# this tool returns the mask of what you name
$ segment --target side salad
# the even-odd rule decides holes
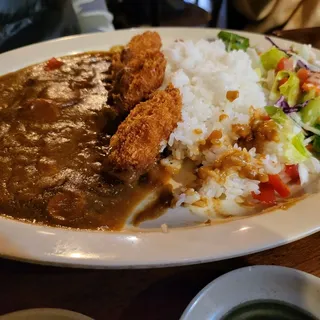
[[[261,52],[255,48],[250,47],[249,39],[222,30],[217,36],[226,44],[227,50],[244,50],[250,55],[253,67],[259,76],[261,84],[268,99],[268,104],[265,108],[267,115],[266,120],[271,119],[277,124],[283,149],[280,156],[281,162],[285,163],[285,168],[278,174],[269,176],[269,182],[259,184],[260,194],[252,194],[253,198],[265,204],[275,204],[278,197],[285,198],[291,195],[290,187],[291,183],[303,185],[310,181],[310,172],[320,173],[320,163],[318,159],[320,155],[320,68],[310,45],[303,45],[286,49],[280,48],[270,37],[265,38],[273,45],[268,51]]]

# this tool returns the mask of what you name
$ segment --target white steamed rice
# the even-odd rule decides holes
[[[175,43],[165,50],[167,65],[164,86],[171,82],[181,91],[183,104],[182,113],[182,120],[172,134],[167,142],[161,145],[162,150],[167,146],[172,152],[171,156],[162,160],[162,164],[172,169],[180,170],[186,158],[191,159],[195,166],[210,166],[222,153],[235,149],[241,150],[237,144],[237,138],[231,130],[233,124],[248,124],[250,119],[252,107],[263,112],[267,102],[264,91],[259,83],[259,77],[253,68],[251,58],[246,52],[240,51],[226,52],[224,43],[220,40],[212,42],[201,40],[197,42],[188,41]],[[214,199],[230,200],[236,203],[253,192],[259,194],[259,181],[241,177],[237,172],[230,172],[226,178],[209,177],[192,187],[182,184],[174,184],[174,192],[177,200],[176,205],[183,205],[192,208],[201,207],[208,208]],[[281,163],[282,145],[280,140],[279,144],[275,142],[266,143],[263,157],[257,154],[255,148],[243,151],[248,153],[251,160],[252,165],[258,166],[262,173],[277,174],[284,168]],[[220,146],[213,146],[201,152],[201,145],[214,130],[220,130],[222,134]],[[238,91],[239,95],[232,103],[226,97],[227,91]],[[306,170],[315,164],[311,164],[301,168]],[[212,208],[209,208],[212,217]]]

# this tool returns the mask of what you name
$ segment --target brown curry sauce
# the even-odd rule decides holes
[[[150,192],[161,187],[160,177],[161,173],[152,175],[153,179],[142,179],[134,185],[127,185],[110,181],[102,171],[102,164],[111,135],[116,129],[112,111],[107,104],[107,92],[104,82],[109,65],[109,54],[105,52],[91,52],[62,58],[63,65],[55,70],[47,70],[45,62],[0,77],[0,214],[6,216],[25,221],[41,223],[53,226],[62,226],[75,228],[120,230],[135,206]],[[161,203],[150,204],[134,221],[137,223],[156,216],[169,204],[170,194],[164,189]]]

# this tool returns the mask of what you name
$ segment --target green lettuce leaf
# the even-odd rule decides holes
[[[275,47],[272,47],[272,48],[264,53],[260,56],[261,62],[265,70],[277,69],[276,68],[280,60],[285,57],[289,57],[284,52],[279,50]]]
[[[279,87],[280,93],[282,95],[286,98],[288,103],[291,107],[297,104],[299,98],[300,92],[300,81],[298,77],[295,72],[290,72],[289,79],[284,84]]]
[[[315,89],[311,89],[310,91],[304,94],[302,98],[302,102],[305,102],[312,99],[316,98],[317,94],[316,95],[316,91]]]
[[[304,161],[311,156],[311,154],[306,148],[304,144],[304,134],[301,132],[293,136],[289,133],[288,139],[288,143],[285,148],[284,153],[285,151],[285,157],[287,160],[288,164],[296,164],[300,163]]]
[[[266,106],[265,109],[270,118],[275,121],[275,122],[279,124],[284,124],[287,120],[288,122],[288,118],[284,112],[279,107],[271,106]]]
[[[301,118],[301,119],[303,122],[311,126],[313,126],[319,123],[320,123],[320,100],[319,98],[311,100],[300,112]]]
[[[280,139],[283,144],[283,152],[286,165],[287,164],[296,164],[300,163],[304,161],[312,155],[306,148],[304,144],[304,135],[300,127],[297,127],[291,118],[288,117],[282,110],[283,109],[273,106],[266,106],[265,109],[271,119],[277,123],[279,127],[279,132]]]
[[[295,72],[285,71],[279,71],[277,74],[270,93],[270,98],[271,100],[275,100],[279,99],[282,94],[286,99],[288,103],[291,107],[297,104],[300,94],[300,81],[298,77]],[[279,85],[279,81],[280,81],[285,78],[289,78],[288,79],[285,83],[280,86]]]

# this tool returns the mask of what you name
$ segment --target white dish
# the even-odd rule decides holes
[[[247,267],[235,270],[220,277],[209,284],[194,298],[180,318],[182,320],[196,320],[208,319],[219,320],[231,310],[240,305],[246,303],[259,300],[271,300],[279,302],[283,302],[297,307],[313,315],[316,319],[320,319],[320,279],[312,275],[294,269],[275,266],[256,266],[252,267]]]
[[[193,227],[200,220],[183,209],[176,209],[157,219],[143,224],[141,229],[130,229],[120,232],[113,232],[81,231],[55,228],[24,223],[0,217],[0,252],[2,256],[39,263],[98,268],[126,268],[149,267],[199,263],[238,256],[278,246],[304,237],[320,230],[320,221],[318,212],[314,208],[319,205],[320,199],[319,195],[313,195],[285,211],[279,210],[243,219],[231,221],[210,226]],[[0,74],[4,74],[47,59],[80,52],[109,49],[111,46],[128,42],[134,34],[141,33],[144,29],[134,29],[111,32],[69,37],[29,46],[0,55]],[[189,39],[212,38],[216,36],[219,30],[210,29],[160,28],[159,32],[165,45],[170,43],[177,39]],[[252,45],[258,45],[262,48],[267,48],[271,45],[260,35],[237,32],[250,38]],[[160,225],[166,222],[169,226],[169,233],[161,232]],[[277,39],[279,46],[289,47],[291,42]]]
[[[38,309],[33,309],[23,310],[7,314],[0,317],[1,320],[93,320],[93,319],[81,314],[74,312],[66,310],[61,309],[45,308],[40,308]]]

